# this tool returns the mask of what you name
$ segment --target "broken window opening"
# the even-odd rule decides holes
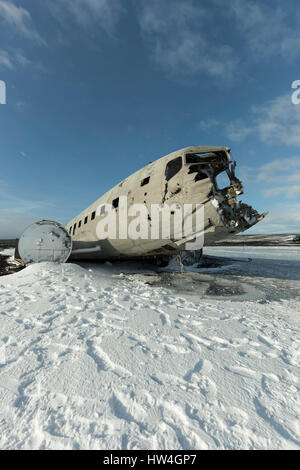
[[[69,234],[73,233],[72,232],[72,225],[69,230]]]
[[[191,165],[189,168],[188,174],[196,173],[195,180],[196,181],[204,180],[205,179],[209,178],[208,173],[209,175],[209,168],[206,168],[202,165]]]
[[[150,177],[146,177],[148,178],[143,179],[141,183],[141,187],[147,185],[150,181]]]
[[[82,221],[80,219],[78,226],[79,229],[81,226]]]
[[[218,162],[222,165],[226,164],[227,160],[226,153],[224,152],[219,152],[215,153],[211,152],[212,153],[200,154],[186,154],[185,160],[186,164],[192,164],[190,163],[197,164],[205,164],[209,163]]]
[[[113,200],[112,203],[113,208],[116,208],[114,209],[118,208],[119,204],[119,198],[117,198]]]
[[[76,227],[77,225],[75,222],[73,229],[73,235],[75,235],[76,231]]]
[[[194,163],[199,163],[203,162],[206,157],[216,156],[214,155],[216,154],[210,153],[209,154],[205,154],[201,155],[197,154],[186,154],[186,162],[187,164]]]
[[[178,188],[173,192],[172,192],[171,196],[173,196],[179,194],[181,192],[181,188],[180,187]]]
[[[227,173],[222,172],[215,176],[216,186],[218,190],[222,191],[223,189],[227,189],[228,187],[231,183]]]
[[[86,216],[84,220],[84,224],[87,224],[88,220],[88,216]]]
[[[96,215],[96,212],[94,211],[91,216],[91,220],[94,220]]]
[[[166,167],[165,174],[166,180],[168,181],[176,175],[182,168],[182,157],[177,157],[177,158],[169,162]]]

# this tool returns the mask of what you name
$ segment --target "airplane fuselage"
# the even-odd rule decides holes
[[[181,208],[185,205],[202,205],[204,209],[203,224],[204,245],[226,238],[249,228],[263,218],[265,214],[260,215],[253,209],[237,200],[237,196],[243,193],[242,183],[236,178],[234,171],[235,165],[230,158],[230,149],[226,147],[209,147],[193,146],[176,151],[148,165],[130,176],[102,196],[68,223],[66,229],[73,239],[73,251],[71,257],[75,259],[115,259],[144,257],[171,256],[185,249],[185,243],[193,238],[193,234],[183,234],[179,240],[171,223],[170,235],[167,239],[161,229],[158,237],[151,237],[154,222],[150,212],[154,206],[169,207],[171,218],[174,213],[174,207]],[[140,238],[124,235],[123,223],[128,228],[134,219],[130,208],[136,205],[143,205],[148,214],[147,221],[147,234],[143,233]],[[99,236],[99,227],[107,215],[104,208],[110,207],[115,215],[117,236]],[[220,173],[227,174],[228,186],[219,189],[217,178]],[[197,213],[194,209],[192,217]]]

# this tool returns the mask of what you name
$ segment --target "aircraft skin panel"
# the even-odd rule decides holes
[[[131,257],[166,255],[173,255],[183,250],[185,240],[175,242],[173,232],[170,239],[153,240],[149,239],[117,239],[99,240],[96,229],[101,216],[96,210],[105,203],[112,205],[117,198],[126,195],[129,207],[133,204],[144,204],[151,214],[151,204],[166,204],[170,207],[174,204],[204,204],[204,245],[230,237],[247,229],[263,218],[266,214],[259,215],[253,208],[237,200],[237,196],[243,193],[242,183],[235,176],[235,165],[230,158],[230,149],[226,147],[193,146],[181,149],[157,160],[131,175],[102,196],[68,223],[66,227],[67,231],[71,232],[73,243],[73,251],[71,255],[73,259],[111,259]],[[228,187],[218,188],[217,177],[221,173],[228,176]],[[181,157],[181,170],[174,170],[176,165],[180,166]],[[147,227],[151,230],[151,216]],[[91,215],[96,212],[93,221]],[[76,232],[72,232],[76,223]],[[178,171],[173,176],[171,171]],[[116,208],[117,215],[120,208]]]

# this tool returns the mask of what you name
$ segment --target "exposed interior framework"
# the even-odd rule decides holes
[[[235,175],[236,162],[231,160],[229,147],[199,146],[193,146],[178,150],[153,162],[129,176],[105,194],[70,221],[66,228],[73,238],[74,246],[72,257],[80,258],[115,259],[158,256],[171,256],[182,251],[187,242],[192,242],[198,238],[200,232],[195,231],[187,234],[183,231],[183,237],[179,239],[173,229],[175,217],[171,219],[171,231],[169,239],[159,234],[159,238],[151,238],[152,217],[148,214],[148,238],[111,238],[105,239],[99,238],[96,230],[98,222],[107,216],[105,207],[111,207],[116,213],[117,225],[119,214],[123,213],[119,204],[120,197],[127,197],[128,208],[134,204],[144,204],[151,215],[151,205],[169,205],[170,209],[177,206],[182,209],[185,203],[194,207],[198,204],[204,205],[204,223],[202,233],[204,233],[204,246],[225,239],[248,229],[264,218],[266,213],[260,214],[250,206],[238,200],[238,196],[243,195],[243,184]],[[192,213],[193,227],[196,219],[194,208]],[[176,215],[173,208],[170,215]],[[128,215],[128,224],[132,219]]]
[[[261,215],[254,209],[250,206],[239,201],[237,197],[243,194],[243,183],[235,176],[236,161],[231,162],[229,149],[220,151],[206,153],[202,154],[196,153],[186,154],[185,159],[185,164],[189,167],[188,174],[194,174],[194,182],[203,181],[207,179],[213,184],[210,192],[208,198],[216,209],[225,227],[238,229],[238,231],[243,231],[247,229],[264,218],[267,213]],[[223,188],[219,188],[217,180],[217,176],[223,173],[227,175],[229,184]]]

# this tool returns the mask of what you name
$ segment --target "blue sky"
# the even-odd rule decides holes
[[[17,236],[32,220],[44,218],[57,220],[64,224],[117,183],[149,162],[180,148],[191,145],[223,145],[231,147],[233,156],[238,161],[238,174],[244,182],[245,190],[242,200],[260,211],[270,210],[268,218],[253,229],[257,233],[300,232],[300,106],[292,103],[292,82],[300,78],[300,8],[295,0],[277,1],[227,0],[207,0],[0,0],[0,80],[5,81],[7,90],[6,104],[0,106],[0,238]]]

